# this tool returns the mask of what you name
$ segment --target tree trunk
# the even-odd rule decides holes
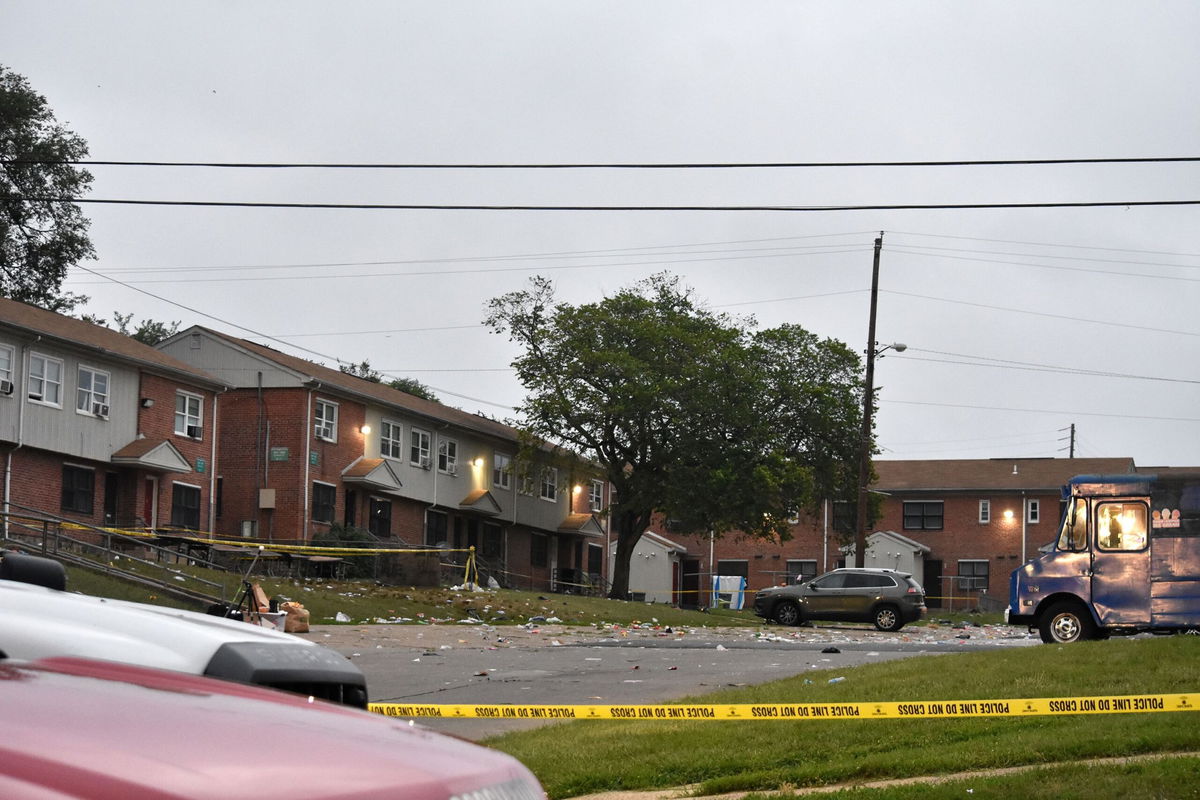
[[[629,598],[629,579],[631,559],[636,545],[649,522],[650,513],[641,514],[631,511],[623,511],[613,515],[616,524],[617,542],[616,554],[613,562],[609,598],[625,600]]]

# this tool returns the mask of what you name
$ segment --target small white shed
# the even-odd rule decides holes
[[[630,562],[629,589],[632,598],[651,602],[672,604],[677,602],[682,578],[682,560],[687,554],[687,548],[647,529],[638,541]],[[616,540],[610,543],[610,561],[616,557]]]

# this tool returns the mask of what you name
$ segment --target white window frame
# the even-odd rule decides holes
[[[599,512],[603,510],[604,498],[604,481],[597,479],[591,479],[589,484],[588,497],[588,507],[593,512]]]
[[[83,415],[99,417],[105,419],[109,418],[109,411],[111,376],[109,372],[80,364],[77,371],[77,389],[76,412]],[[97,378],[102,378],[103,391],[97,390]],[[85,373],[89,376],[87,388],[84,384]]]
[[[338,403],[321,398],[316,398],[314,410],[314,437],[320,440],[332,443],[337,443],[338,415]]]
[[[27,378],[27,399],[33,403],[58,408],[62,407],[63,378],[65,367],[63,360],[37,353],[30,353],[29,370]],[[48,374],[50,365],[57,365],[57,379],[52,379]],[[53,388],[54,400],[48,400],[46,390],[48,386]],[[41,365],[42,375],[34,374],[35,363]],[[35,383],[38,388],[37,397],[34,390]]]
[[[981,499],[979,502],[979,507],[978,522],[981,524],[989,524],[991,520],[991,516],[990,499]]]
[[[410,430],[409,445],[410,452],[409,457],[409,464],[427,469],[431,466],[431,446],[432,438],[430,432],[412,426]]]
[[[444,474],[453,475],[457,475],[457,441],[452,439],[439,438],[438,451],[438,471]]]
[[[1040,500],[1036,499],[1027,499],[1026,504],[1026,520],[1028,524],[1038,524],[1040,521]]]
[[[380,455],[385,458],[403,460],[405,444],[403,433],[403,424],[384,418],[381,422],[380,439]]]
[[[512,458],[507,454],[494,451],[493,456],[492,483],[495,487],[507,490],[511,488],[512,484]]]
[[[16,355],[15,348],[9,345],[0,344],[0,379],[13,383],[13,366]]]
[[[182,436],[198,440],[202,438],[203,428],[203,414],[204,400],[203,396],[180,390],[176,392],[176,405],[174,423],[174,431],[176,435]],[[196,409],[194,415],[189,406],[194,400]],[[188,431],[195,428],[197,435],[193,435]],[[183,403],[183,409],[179,408],[181,399]]]
[[[558,499],[558,469],[553,467],[546,467],[541,471],[539,497],[543,500],[556,503]]]
[[[957,563],[958,579],[958,588],[964,591],[987,590],[990,583],[990,559],[968,558],[966,559],[958,559]],[[967,575],[962,575],[962,566],[965,564],[983,564],[987,565],[986,577],[975,574]],[[985,578],[982,586],[977,585],[981,578]],[[969,581],[970,585],[966,585]]]

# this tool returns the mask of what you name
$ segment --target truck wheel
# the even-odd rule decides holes
[[[792,626],[799,625],[801,621],[801,613],[797,604],[792,601],[787,600],[779,602],[773,612],[774,619],[780,624]]]
[[[1078,603],[1064,602],[1052,606],[1039,618],[1039,631],[1043,643],[1069,643],[1096,638],[1096,628],[1089,614]]]

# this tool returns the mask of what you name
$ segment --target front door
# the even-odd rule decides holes
[[[142,517],[144,527],[151,528],[155,528],[157,524],[158,498],[158,478],[154,476],[150,476],[145,479],[145,492]]]
[[[924,572],[922,580],[922,585],[926,594],[926,604],[928,608],[942,608],[942,584],[943,561],[939,560],[925,560],[924,565]]]
[[[1148,531],[1149,507],[1147,501],[1139,500],[1097,501],[1093,508],[1092,521],[1093,548],[1091,577],[1092,603],[1102,625],[1143,624],[1150,622],[1150,556]]]

